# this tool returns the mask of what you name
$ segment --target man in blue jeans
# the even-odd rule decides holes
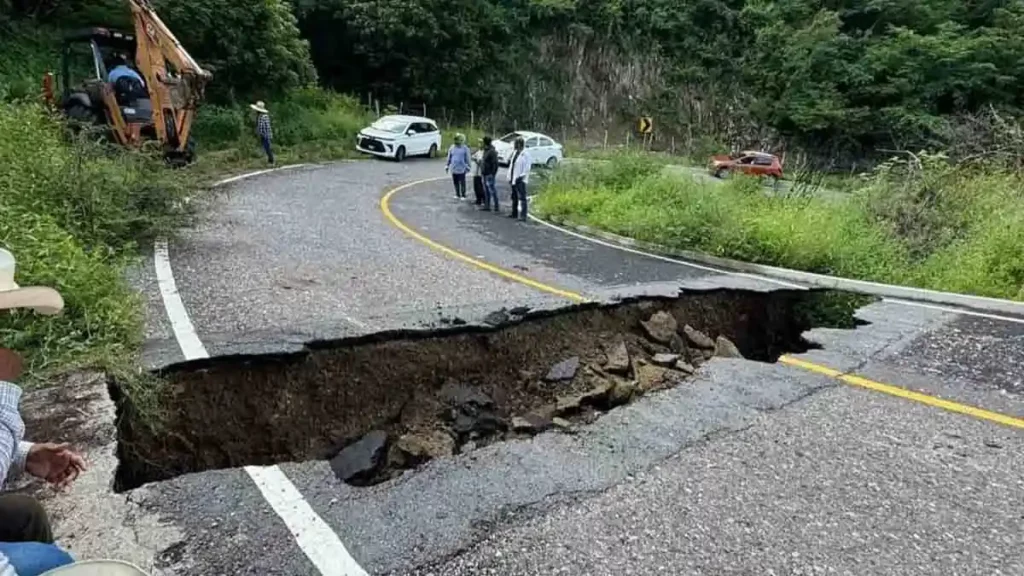
[[[0,478],[6,484],[25,471],[59,488],[69,486],[85,468],[85,461],[66,444],[32,443],[23,441],[24,425],[18,407],[22,392],[13,382],[20,376],[22,364],[20,356],[11,350],[0,348]],[[31,497],[19,494],[0,494],[0,576],[36,576],[47,571],[74,562],[68,553],[54,545],[49,521],[43,508]],[[0,312],[18,308],[29,308],[43,314],[55,314],[63,308],[63,298],[53,289],[42,287],[19,287],[14,281],[14,257],[7,251],[0,248]]]
[[[268,163],[272,165],[275,163],[272,147],[272,143],[273,133],[269,113],[263,101],[259,101],[255,104],[249,106],[257,113],[256,128],[257,133],[268,159]]]
[[[491,137],[485,136],[483,140],[484,146],[481,174],[482,174],[485,193],[484,207],[483,211],[491,211],[493,206],[493,212],[499,212],[499,203],[496,186],[496,178],[499,168],[499,164],[498,153],[493,145],[493,141]]]
[[[471,153],[469,148],[465,143],[465,136],[461,133],[454,136],[454,145],[449,148],[445,170],[451,174],[455,191],[455,198],[458,200],[466,200],[466,176],[471,169]]]

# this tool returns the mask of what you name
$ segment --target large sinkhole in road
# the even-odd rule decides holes
[[[512,317],[496,326],[463,326],[432,330],[381,333],[341,340],[313,343],[299,353],[224,357],[178,364],[164,369],[157,399],[147,398],[145,408],[114,385],[114,394],[119,406],[119,460],[115,488],[124,491],[145,483],[205,470],[318,459],[329,459],[336,476],[354,485],[368,485],[388,479],[433,458],[469,451],[491,443],[550,430],[569,432],[598,418],[604,412],[658,390],[683,384],[715,355],[774,363],[781,354],[806,351],[810,346],[800,335],[813,327],[853,328],[853,311],[867,302],[863,297],[831,291],[776,291],[767,293],[719,290],[662,298],[645,298],[604,305],[588,304]]]

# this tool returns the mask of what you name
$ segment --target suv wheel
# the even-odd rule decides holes
[[[427,157],[432,159],[436,157],[437,156],[438,148],[436,144],[432,144],[428,152]]]
[[[395,159],[397,162],[401,162],[405,159],[406,155],[406,150],[404,146],[399,146],[396,152]]]

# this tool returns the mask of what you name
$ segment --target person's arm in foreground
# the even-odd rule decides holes
[[[0,475],[5,484],[15,480],[26,470],[32,475],[45,481],[59,489],[67,487],[86,467],[84,459],[72,450],[69,444],[37,443],[23,441],[24,425],[18,409],[22,391],[18,386],[12,383],[21,372],[21,358],[10,350],[0,349]]]
[[[19,446],[24,433],[24,425],[18,410],[21,393],[21,388],[6,380],[13,380],[20,372],[20,359],[14,354],[0,350],[0,478],[7,478],[10,471],[23,468],[29,446]],[[0,576],[17,576],[7,557],[0,553]],[[20,458],[20,464],[16,461]]]

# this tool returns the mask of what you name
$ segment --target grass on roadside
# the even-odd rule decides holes
[[[565,170],[548,184],[535,203],[539,212],[558,220],[568,221],[675,248],[701,251],[720,256],[826,274],[988,296],[1024,300],[1024,178],[992,167],[985,169],[952,166],[940,156],[924,156],[921,166],[895,160],[879,169],[842,202],[810,196],[771,195],[753,179],[736,178],[724,184],[662,173],[657,162],[638,156],[627,156],[601,166]]]
[[[198,205],[184,201],[206,182],[232,172],[266,166],[247,104],[233,108],[210,106],[201,108],[195,130],[198,147],[198,162],[183,170],[170,170],[158,157],[120,149],[98,141],[97,135],[69,140],[62,121],[27,99],[0,107],[0,245],[12,251],[18,260],[18,280],[22,285],[39,284],[56,287],[66,299],[66,310],[58,317],[40,317],[26,313],[0,315],[0,345],[20,350],[27,356],[30,379],[38,380],[58,371],[87,366],[121,373],[132,366],[142,338],[142,305],[124,277],[125,270],[137,261],[139,246],[147,246],[154,237],[171,235],[190,219],[186,207]],[[274,119],[275,145],[278,164],[329,160],[353,156],[355,134],[372,120],[352,98],[310,87],[268,104]],[[483,134],[467,134],[471,142]],[[450,143],[454,130],[444,138]]]
[[[182,201],[194,184],[184,171],[169,172],[160,160],[141,153],[125,153],[82,137],[68,141],[61,123],[37,104],[11,104],[0,108],[0,245],[13,252],[18,261],[17,280],[20,284],[54,286],[64,297],[67,309],[57,317],[41,317],[24,311],[0,316],[0,344],[26,353],[30,377],[41,377],[53,371],[87,365],[115,370],[123,368],[125,358],[141,340],[141,305],[123,278],[123,270],[131,261],[137,242],[173,231],[189,218]]]

